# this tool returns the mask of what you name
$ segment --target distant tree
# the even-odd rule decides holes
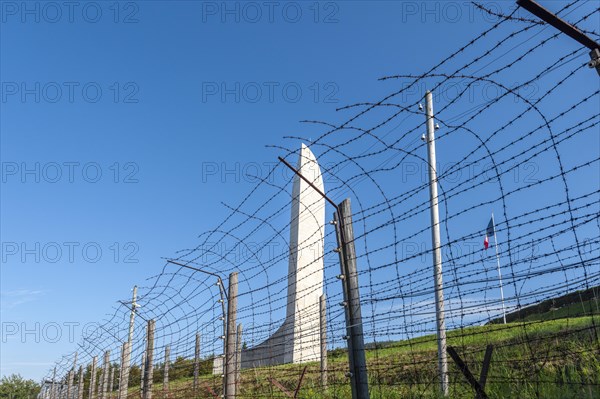
[[[170,379],[174,380],[191,377],[193,376],[193,371],[194,367],[192,359],[186,359],[182,356],[178,356],[175,361],[171,363],[170,370]]]
[[[130,368],[128,385],[130,388],[133,387],[139,387],[141,383],[141,370],[140,366],[136,365],[132,365]]]
[[[40,391],[40,386],[32,380],[25,380],[18,374],[14,374],[7,377],[2,377],[0,380],[0,399],[35,399]]]

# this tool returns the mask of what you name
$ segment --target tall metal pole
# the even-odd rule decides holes
[[[137,296],[137,286],[133,286],[133,291],[131,308],[129,329],[128,334],[128,338],[124,353],[124,360],[121,369],[121,378],[119,386],[119,399],[127,399],[127,393],[129,377],[131,357],[133,335],[134,331],[134,326],[135,314],[137,306],[138,306],[136,302]]]
[[[346,199],[338,205],[336,214],[334,215],[338,241],[342,271],[342,283],[344,287],[345,297],[344,305],[345,309],[349,354],[350,374],[353,399],[369,399],[368,380],[360,299],[353,230],[350,200]]]
[[[320,310],[320,366],[321,386],[322,390],[327,390],[328,377],[327,374],[327,337],[326,314],[326,298],[324,294],[320,298],[319,306]]]
[[[238,281],[238,272],[232,272],[229,277],[228,307],[227,320],[226,352],[225,357],[225,378],[224,395],[225,399],[234,399],[235,395],[236,375],[235,371],[236,367],[236,358],[235,354],[236,350],[236,327],[237,305]]]
[[[440,232],[439,219],[437,177],[436,168],[435,130],[433,108],[432,92],[426,91],[426,116],[427,134],[426,138],[428,150],[428,164],[429,175],[431,223],[434,274],[434,281],[436,312],[437,338],[438,354],[438,366],[441,392],[444,396],[448,396],[449,390],[449,381],[446,348],[446,333],[442,273],[442,262]]]
[[[494,228],[494,234],[495,248],[497,263],[497,269],[499,277],[499,281],[501,297],[502,306],[503,314],[503,321],[505,325],[506,323],[506,314],[504,298],[502,278],[500,266],[499,252],[498,247],[498,243],[496,233],[496,229],[495,225],[494,216],[492,212],[492,224]]]

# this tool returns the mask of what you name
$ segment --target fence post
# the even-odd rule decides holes
[[[115,367],[113,364],[112,367],[110,369],[110,373],[108,390],[109,394],[107,398],[112,399],[112,394],[114,390],[114,384],[115,372],[114,374]]]
[[[139,396],[140,394],[140,399],[144,399],[144,393],[145,387],[144,383],[145,379],[146,362],[147,344],[146,337],[147,339],[148,328],[146,324],[145,331],[146,338],[143,338],[143,348],[140,367],[140,389]]]
[[[342,273],[341,279],[344,288],[345,300],[343,304],[345,309],[348,345],[348,351],[353,399],[364,399],[369,398],[368,382],[360,300],[355,248],[350,200],[346,198],[338,207],[334,217],[337,235]]]
[[[98,367],[99,369],[96,374],[100,371],[100,375],[97,382],[96,383],[95,389],[96,391],[96,398],[101,399],[102,399],[102,384],[104,377],[104,370],[98,363]]]
[[[76,371],[77,357],[77,352],[75,352],[74,357],[74,361],[72,370],[69,371],[68,380],[67,391],[66,395],[67,399],[71,399],[71,397],[73,390],[74,376]]]
[[[56,367],[55,365],[53,372],[52,383],[50,389],[50,397],[51,399],[55,399],[55,387],[56,371]]]
[[[243,328],[241,323],[237,324],[236,345],[236,376],[235,395],[236,399],[238,397],[240,389],[241,377],[241,368],[242,346],[242,334]]]
[[[327,384],[328,380],[327,373],[327,337],[326,314],[326,299],[325,294],[321,295],[319,304],[320,306],[320,351],[321,353],[320,364],[321,386],[323,390],[327,390]]]
[[[132,344],[133,338],[134,328],[134,324],[136,309],[139,305],[136,303],[137,295],[137,286],[134,286],[133,289],[131,309],[127,344],[124,348],[124,352],[122,362],[120,375],[119,392],[119,399],[127,399],[128,384],[129,378],[129,371],[131,359]]]
[[[98,366],[99,367],[100,375],[98,379],[98,381],[96,385],[96,397],[99,399],[103,399],[103,394],[102,387],[104,379],[105,372],[103,367],[100,367],[100,363]]]
[[[88,398],[90,399],[94,399],[95,395],[95,390],[94,390],[96,378],[96,366],[97,358],[98,357],[94,356],[92,362],[90,379],[89,392]]]
[[[221,303],[222,315],[221,317],[222,321],[223,335],[222,333],[223,343],[222,365],[223,391],[223,397],[225,394],[225,381],[226,353],[227,323],[227,317],[225,305],[225,291],[224,293],[225,288],[222,281],[219,277],[217,283],[219,287],[220,299],[217,301]]]
[[[126,393],[128,387],[123,386],[127,383],[124,380],[124,372],[126,356],[128,344],[128,342],[124,342],[122,346],[121,358],[121,362],[119,370],[119,383],[117,397],[119,399],[127,399]],[[122,396],[123,391],[125,392],[125,396]]]
[[[199,374],[200,360],[200,339],[201,337],[199,333],[196,334],[195,347],[194,366],[194,370],[193,391],[194,395],[197,395],[198,383]]]
[[[166,344],[165,349],[164,369],[163,372],[163,391],[165,398],[168,394],[169,390],[169,373],[170,351],[170,346]]]
[[[144,399],[152,399],[153,372],[153,360],[154,342],[155,324],[155,320],[148,320],[147,335],[146,358],[144,385],[145,389],[143,390],[144,394]]]
[[[140,399],[144,399],[145,385],[144,383],[145,379],[146,359],[146,351],[144,348],[144,352],[142,354],[140,369]]]
[[[84,377],[83,370],[83,366],[80,366],[79,372],[78,385],[78,392],[77,399],[83,399],[84,383]]]
[[[238,276],[237,272],[232,272],[229,277],[228,303],[227,324],[225,363],[225,376],[224,395],[225,399],[232,399],[235,397],[236,363],[236,358],[235,354],[236,350],[236,322],[237,304],[238,282]]]
[[[102,383],[102,398],[107,399],[108,397],[108,382],[109,380],[111,367],[110,366],[110,352],[108,349],[104,354],[104,380]]]

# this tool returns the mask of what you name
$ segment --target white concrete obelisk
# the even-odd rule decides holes
[[[299,363],[319,360],[321,347],[319,330],[320,324],[320,297],[323,292],[323,283],[324,273],[323,269],[325,210],[325,199],[304,180],[295,175],[293,181],[291,211],[290,238],[286,316],[282,326],[270,337],[259,345],[242,351],[242,368],[257,367],[287,363]],[[314,155],[308,147],[302,144],[297,168],[301,175],[324,193],[324,187],[320,168]]]
[[[297,363],[320,360],[319,324],[320,320],[319,301],[323,291],[323,259],[324,243],[325,199],[305,181],[296,175],[293,180],[290,237],[290,249],[288,273],[288,291],[285,327],[285,346],[284,363]],[[297,168],[302,175],[323,193],[324,187],[320,169],[315,157],[308,147],[302,144]]]

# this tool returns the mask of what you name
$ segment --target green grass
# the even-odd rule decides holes
[[[547,320],[568,317],[577,317],[600,313],[600,286],[595,286],[587,289],[574,291],[552,298],[547,299],[534,304],[528,305],[510,313],[506,314],[506,320],[510,322],[520,321]],[[503,321],[502,317],[490,321],[489,324],[501,324]]]
[[[597,338],[600,333],[600,315],[548,320],[541,317],[536,320],[471,327],[448,332],[448,345],[454,346],[474,374],[478,378],[486,345],[493,344],[494,348],[486,389],[490,398],[578,398],[600,398],[600,343]],[[371,399],[408,398],[437,398],[437,347],[435,336],[430,335],[407,340],[383,344],[367,351]],[[323,393],[319,381],[319,367],[317,363],[283,365],[274,367],[242,370],[241,397],[265,398],[276,397],[286,397],[268,380],[273,377],[291,391],[295,388],[302,370],[307,365],[307,371],[299,394],[299,398],[351,398],[348,379],[345,375],[348,368],[347,354],[343,349],[328,352],[329,390]],[[450,359],[451,398],[474,398],[474,392]],[[186,377],[170,383],[170,398],[192,398],[192,378]],[[222,393],[220,376],[201,375],[201,386],[198,397],[211,397],[206,387],[210,387],[218,394]],[[163,399],[162,384],[154,384],[154,398]],[[130,399],[137,399],[139,394],[137,389],[131,389]],[[573,310],[564,309],[566,315]]]
[[[549,320],[563,318],[569,318],[592,314],[596,314],[600,313],[600,298],[594,298],[585,301],[564,306],[557,309],[551,309],[547,312],[529,315],[522,320],[524,321]]]

